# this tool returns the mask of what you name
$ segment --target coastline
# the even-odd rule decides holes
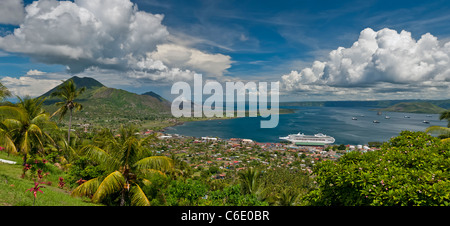
[[[169,125],[164,126],[161,130],[161,132],[165,131],[168,127],[172,127],[182,125],[187,122],[203,121],[216,120],[226,120],[233,119],[242,118],[242,117],[238,117],[237,116],[233,117],[186,117],[174,118],[168,119]],[[295,113],[295,109],[289,109],[281,108],[283,109],[279,109],[278,115],[285,114],[291,114]],[[244,116],[244,117],[248,117],[248,111],[245,112],[246,116]],[[258,112],[257,117],[261,116]]]

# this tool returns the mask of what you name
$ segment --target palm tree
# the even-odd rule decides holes
[[[296,204],[297,199],[300,193],[293,188],[285,188],[277,195],[277,199],[276,204],[280,206],[292,206]]]
[[[0,82],[0,101],[3,101],[6,97],[10,97],[11,96],[11,92],[2,84]]]
[[[139,139],[133,129],[121,127],[119,136],[115,136],[111,133],[102,146],[106,148],[100,148],[96,145],[87,145],[82,148],[82,152],[93,159],[104,165],[111,173],[104,177],[98,177],[85,182],[79,186],[72,192],[72,196],[92,196],[92,201],[99,202],[115,194],[120,194],[120,206],[124,206],[129,199],[131,205],[146,206],[151,205],[141,187],[151,183],[147,176],[153,173],[157,173],[164,174],[163,171],[169,171],[173,169],[173,163],[170,158],[163,156],[150,156],[150,151],[144,146],[156,137],[152,136]]]
[[[239,178],[241,182],[241,188],[243,193],[246,194],[260,194],[262,191],[262,185],[260,175],[261,177],[261,171],[250,166],[247,170],[239,172]]]
[[[45,142],[48,140],[52,141],[52,139],[43,129],[50,126],[56,128],[56,124],[51,122],[49,119],[49,114],[42,109],[43,98],[33,99],[29,97],[22,99],[18,96],[19,102],[16,106],[12,105],[0,106],[0,114],[2,115],[2,119],[0,129],[1,133],[7,135],[2,139],[4,145],[13,153],[19,153],[23,154],[23,165],[26,165],[27,156],[31,150],[43,150]]]
[[[9,133],[8,132],[8,128],[2,123],[0,123],[0,143],[5,149],[5,150],[8,154],[17,154],[17,149],[16,149],[13,141]],[[0,101],[4,101],[6,97],[7,97],[11,96],[11,92],[1,83],[0,84]],[[2,119],[4,118],[0,119],[0,120],[4,120]]]
[[[440,137],[442,137],[444,142],[450,142],[450,110],[448,110],[443,112],[442,112],[439,119],[442,120],[447,119],[448,123],[447,127],[435,126],[428,127],[425,131],[428,133],[430,133],[435,132],[440,134]]]
[[[62,99],[63,101],[54,104],[61,107],[54,113],[53,113],[51,117],[52,117],[57,114],[60,114],[60,120],[65,116],[68,111],[69,113],[69,119],[68,138],[67,140],[70,145],[70,138],[71,126],[72,116],[73,110],[77,111],[78,110],[82,110],[82,105],[74,101],[79,95],[83,93],[86,89],[85,87],[79,88],[81,89],[76,89],[76,86],[72,79],[70,79],[64,83],[59,87],[57,91],[53,92],[50,97],[58,97]]]
[[[439,119],[442,120],[446,119],[448,122],[447,128],[448,126],[450,129],[450,110],[448,110],[443,112],[442,112]]]

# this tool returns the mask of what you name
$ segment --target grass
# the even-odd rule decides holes
[[[9,157],[5,152],[0,152],[0,158],[18,162],[14,165],[10,164],[0,163],[0,206],[32,206],[34,198],[33,193],[26,190],[34,187],[34,181],[28,176],[21,178],[22,172],[22,161],[20,157],[10,155]],[[44,178],[44,181],[51,181],[53,185],[42,184],[46,187],[41,189],[44,193],[37,193],[37,197],[34,206],[91,206],[95,204],[90,203],[88,199],[76,198],[70,196],[70,191],[65,189],[57,188],[59,176],[65,175],[62,171],[52,169],[50,175]]]

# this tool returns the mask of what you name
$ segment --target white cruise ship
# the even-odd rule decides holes
[[[333,137],[325,135],[321,133],[316,134],[312,136],[313,135],[304,135],[303,133],[299,133],[297,134],[291,134],[285,137],[279,137],[279,139],[289,141],[296,145],[320,145],[331,144],[335,142],[335,140]]]

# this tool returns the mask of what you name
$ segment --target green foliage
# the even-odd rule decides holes
[[[310,190],[314,189],[314,185],[311,178],[309,174],[302,171],[291,170],[284,168],[274,168],[276,169],[265,171],[262,178],[262,182],[264,185],[264,194],[265,200],[272,205],[290,206],[293,205],[303,205],[303,204],[300,198],[307,194]]]
[[[48,114],[42,109],[43,98],[37,98],[34,99],[29,97],[22,98],[18,97],[19,101],[16,105],[12,105],[0,106],[0,135],[1,133],[0,145],[4,146],[9,152],[14,154],[19,153],[24,156],[24,164],[26,163],[26,159],[29,154],[33,155],[42,152],[46,143],[53,143],[52,139],[44,129],[56,128],[55,124],[50,122]]]
[[[77,181],[81,179],[85,180],[89,180],[95,178],[106,175],[105,174],[105,172],[104,168],[99,165],[95,164],[91,161],[86,156],[82,156],[73,162],[67,176],[66,181],[72,186],[78,186]]]
[[[172,206],[190,206],[198,204],[199,200],[206,195],[207,190],[207,186],[199,181],[189,179],[185,181],[181,180],[175,180],[171,181],[169,188],[167,190],[166,197],[167,205]]]
[[[330,161],[324,161],[318,164],[314,171],[317,176],[315,180],[320,188],[309,193],[306,199],[312,205],[342,205],[349,206],[358,205],[391,206],[400,205],[411,206],[450,205],[450,171],[450,144],[441,142],[438,138],[433,137],[422,132],[403,131],[400,135],[383,144],[381,150],[365,153],[351,152],[340,158],[338,162]]]
[[[221,190],[217,190],[210,193],[207,198],[203,203],[203,205],[220,206],[268,206],[267,202],[259,200],[254,194],[242,194],[241,191],[242,189],[240,184],[236,184],[234,185],[228,186]]]
[[[374,147],[378,148],[381,147],[382,143],[383,142],[379,142],[375,141],[373,142],[368,142],[369,147]]]
[[[76,99],[78,104],[83,106],[83,110],[73,115],[72,122],[73,125],[82,124],[89,124],[99,126],[106,126],[110,128],[115,128],[119,124],[131,124],[140,125],[144,123],[152,122],[163,119],[171,118],[170,111],[170,103],[166,100],[162,100],[156,97],[149,95],[140,95],[128,92],[124,90],[106,87],[97,81],[91,78],[79,78],[75,76],[51,90],[42,96],[50,96],[50,94],[69,86],[68,82],[73,80],[73,85],[77,87],[86,87],[86,90],[78,95]],[[65,105],[58,107],[55,104],[60,101],[54,96],[48,98],[45,103],[45,109],[49,112],[56,112],[63,113],[63,109]],[[170,126],[166,123],[160,123],[163,127]],[[64,113],[60,116],[64,118]],[[87,129],[91,130],[92,126]],[[67,103],[65,101],[59,103]]]

